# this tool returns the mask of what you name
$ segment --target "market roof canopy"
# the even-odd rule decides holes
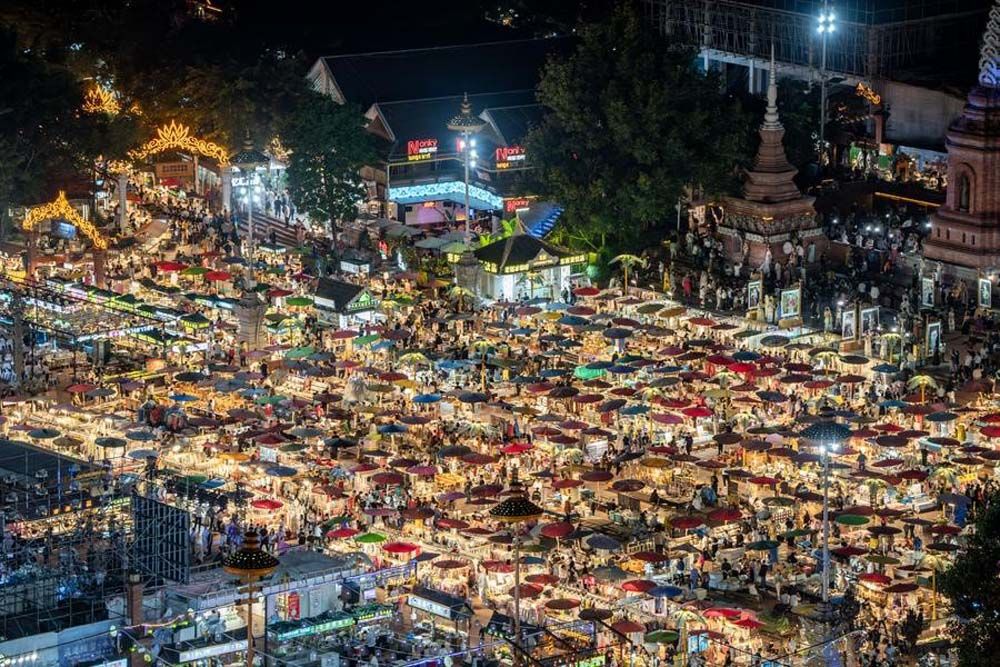
[[[490,273],[511,274],[563,265],[577,264],[585,261],[585,256],[554,245],[527,234],[519,233],[497,241],[474,251],[475,257],[484,264],[484,268]]]
[[[103,250],[108,249],[108,241],[97,229],[94,225],[80,215],[69,203],[64,192],[60,191],[57,198],[52,202],[30,209],[22,222],[22,228],[28,231],[34,230],[40,222],[49,219],[65,219],[82,231],[91,241],[96,249]]]

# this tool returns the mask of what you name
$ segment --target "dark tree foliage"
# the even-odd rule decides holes
[[[570,56],[551,60],[544,69],[537,97],[553,111],[541,125],[530,133],[527,141],[540,193],[566,205],[563,242],[594,251],[607,245],[633,245],[641,239],[650,245],[667,232],[677,202],[692,185],[714,195],[737,188],[739,169],[751,157],[750,138],[755,121],[742,108],[738,100],[723,93],[718,78],[697,71],[692,51],[674,48],[646,30],[636,12],[626,4],[604,22],[582,26],[580,43]]]
[[[364,128],[365,118],[358,108],[348,105],[338,105],[329,98],[313,92],[291,117],[283,132],[287,148],[291,151],[291,160],[287,173],[290,194],[297,207],[317,219],[326,220],[353,219],[357,213],[357,204],[364,199],[363,185],[359,173],[362,167],[372,163],[376,157],[372,136]]]
[[[1000,578],[997,571],[1000,566],[1000,493],[994,493],[980,508],[975,520],[975,533],[968,538],[965,550],[959,553],[952,567],[938,577],[938,590],[950,599],[957,621],[951,626],[962,667],[974,667],[997,664],[997,658],[1000,654]]]

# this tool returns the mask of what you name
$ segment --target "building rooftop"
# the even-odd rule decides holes
[[[474,94],[533,89],[538,81],[539,71],[550,54],[564,52],[572,45],[572,39],[560,37],[544,39],[531,39],[397,51],[389,51],[325,57],[321,59],[345,101],[367,108],[377,102],[391,102],[459,95],[465,92]]]

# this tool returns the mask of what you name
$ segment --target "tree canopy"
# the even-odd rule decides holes
[[[376,156],[372,136],[364,128],[365,117],[355,106],[339,105],[329,98],[317,93],[310,93],[307,98],[291,116],[283,131],[285,145],[291,152],[287,175],[290,194],[298,209],[320,220],[353,219],[357,213],[357,205],[365,197],[360,173],[361,168],[374,162]]]
[[[975,667],[996,663],[996,658],[1000,653],[1000,579],[997,575],[997,568],[1000,563],[1000,493],[994,493],[981,505],[975,521],[975,532],[968,536],[965,549],[956,558],[953,566],[937,578],[939,590],[950,599],[957,622],[951,624],[961,667]]]
[[[750,158],[752,117],[744,111],[737,98],[724,94],[719,77],[697,71],[693,51],[673,48],[647,30],[634,10],[626,3],[604,22],[581,27],[579,45],[568,57],[552,59],[544,68],[538,90],[539,101],[552,109],[546,120],[529,134],[527,141],[540,194],[564,203],[563,242],[595,251],[606,244],[618,245],[663,236],[679,199],[692,184],[710,194],[729,191],[738,185],[738,168]]]

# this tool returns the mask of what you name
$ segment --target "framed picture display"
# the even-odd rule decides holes
[[[934,322],[929,322],[926,327],[925,338],[925,355],[929,357],[933,355],[936,351],[940,351],[939,348],[941,344],[941,331],[942,325],[939,320]]]
[[[747,286],[747,309],[750,310],[756,309],[760,303],[762,290],[762,281],[756,280],[754,281],[750,281]]]
[[[934,295],[935,289],[935,283],[933,278],[926,277],[921,279],[921,300],[920,304],[922,308],[933,308],[935,301]]]
[[[845,340],[856,340],[858,335],[857,330],[857,312],[853,307],[849,310],[845,310],[842,315],[842,338]]]
[[[992,309],[992,282],[986,278],[981,278],[978,281],[977,300],[979,308]]]
[[[859,335],[862,337],[877,330],[879,325],[879,307],[871,307],[860,310],[860,320]]]
[[[801,317],[801,287],[796,287],[782,290],[780,296],[780,319],[786,319]]]

